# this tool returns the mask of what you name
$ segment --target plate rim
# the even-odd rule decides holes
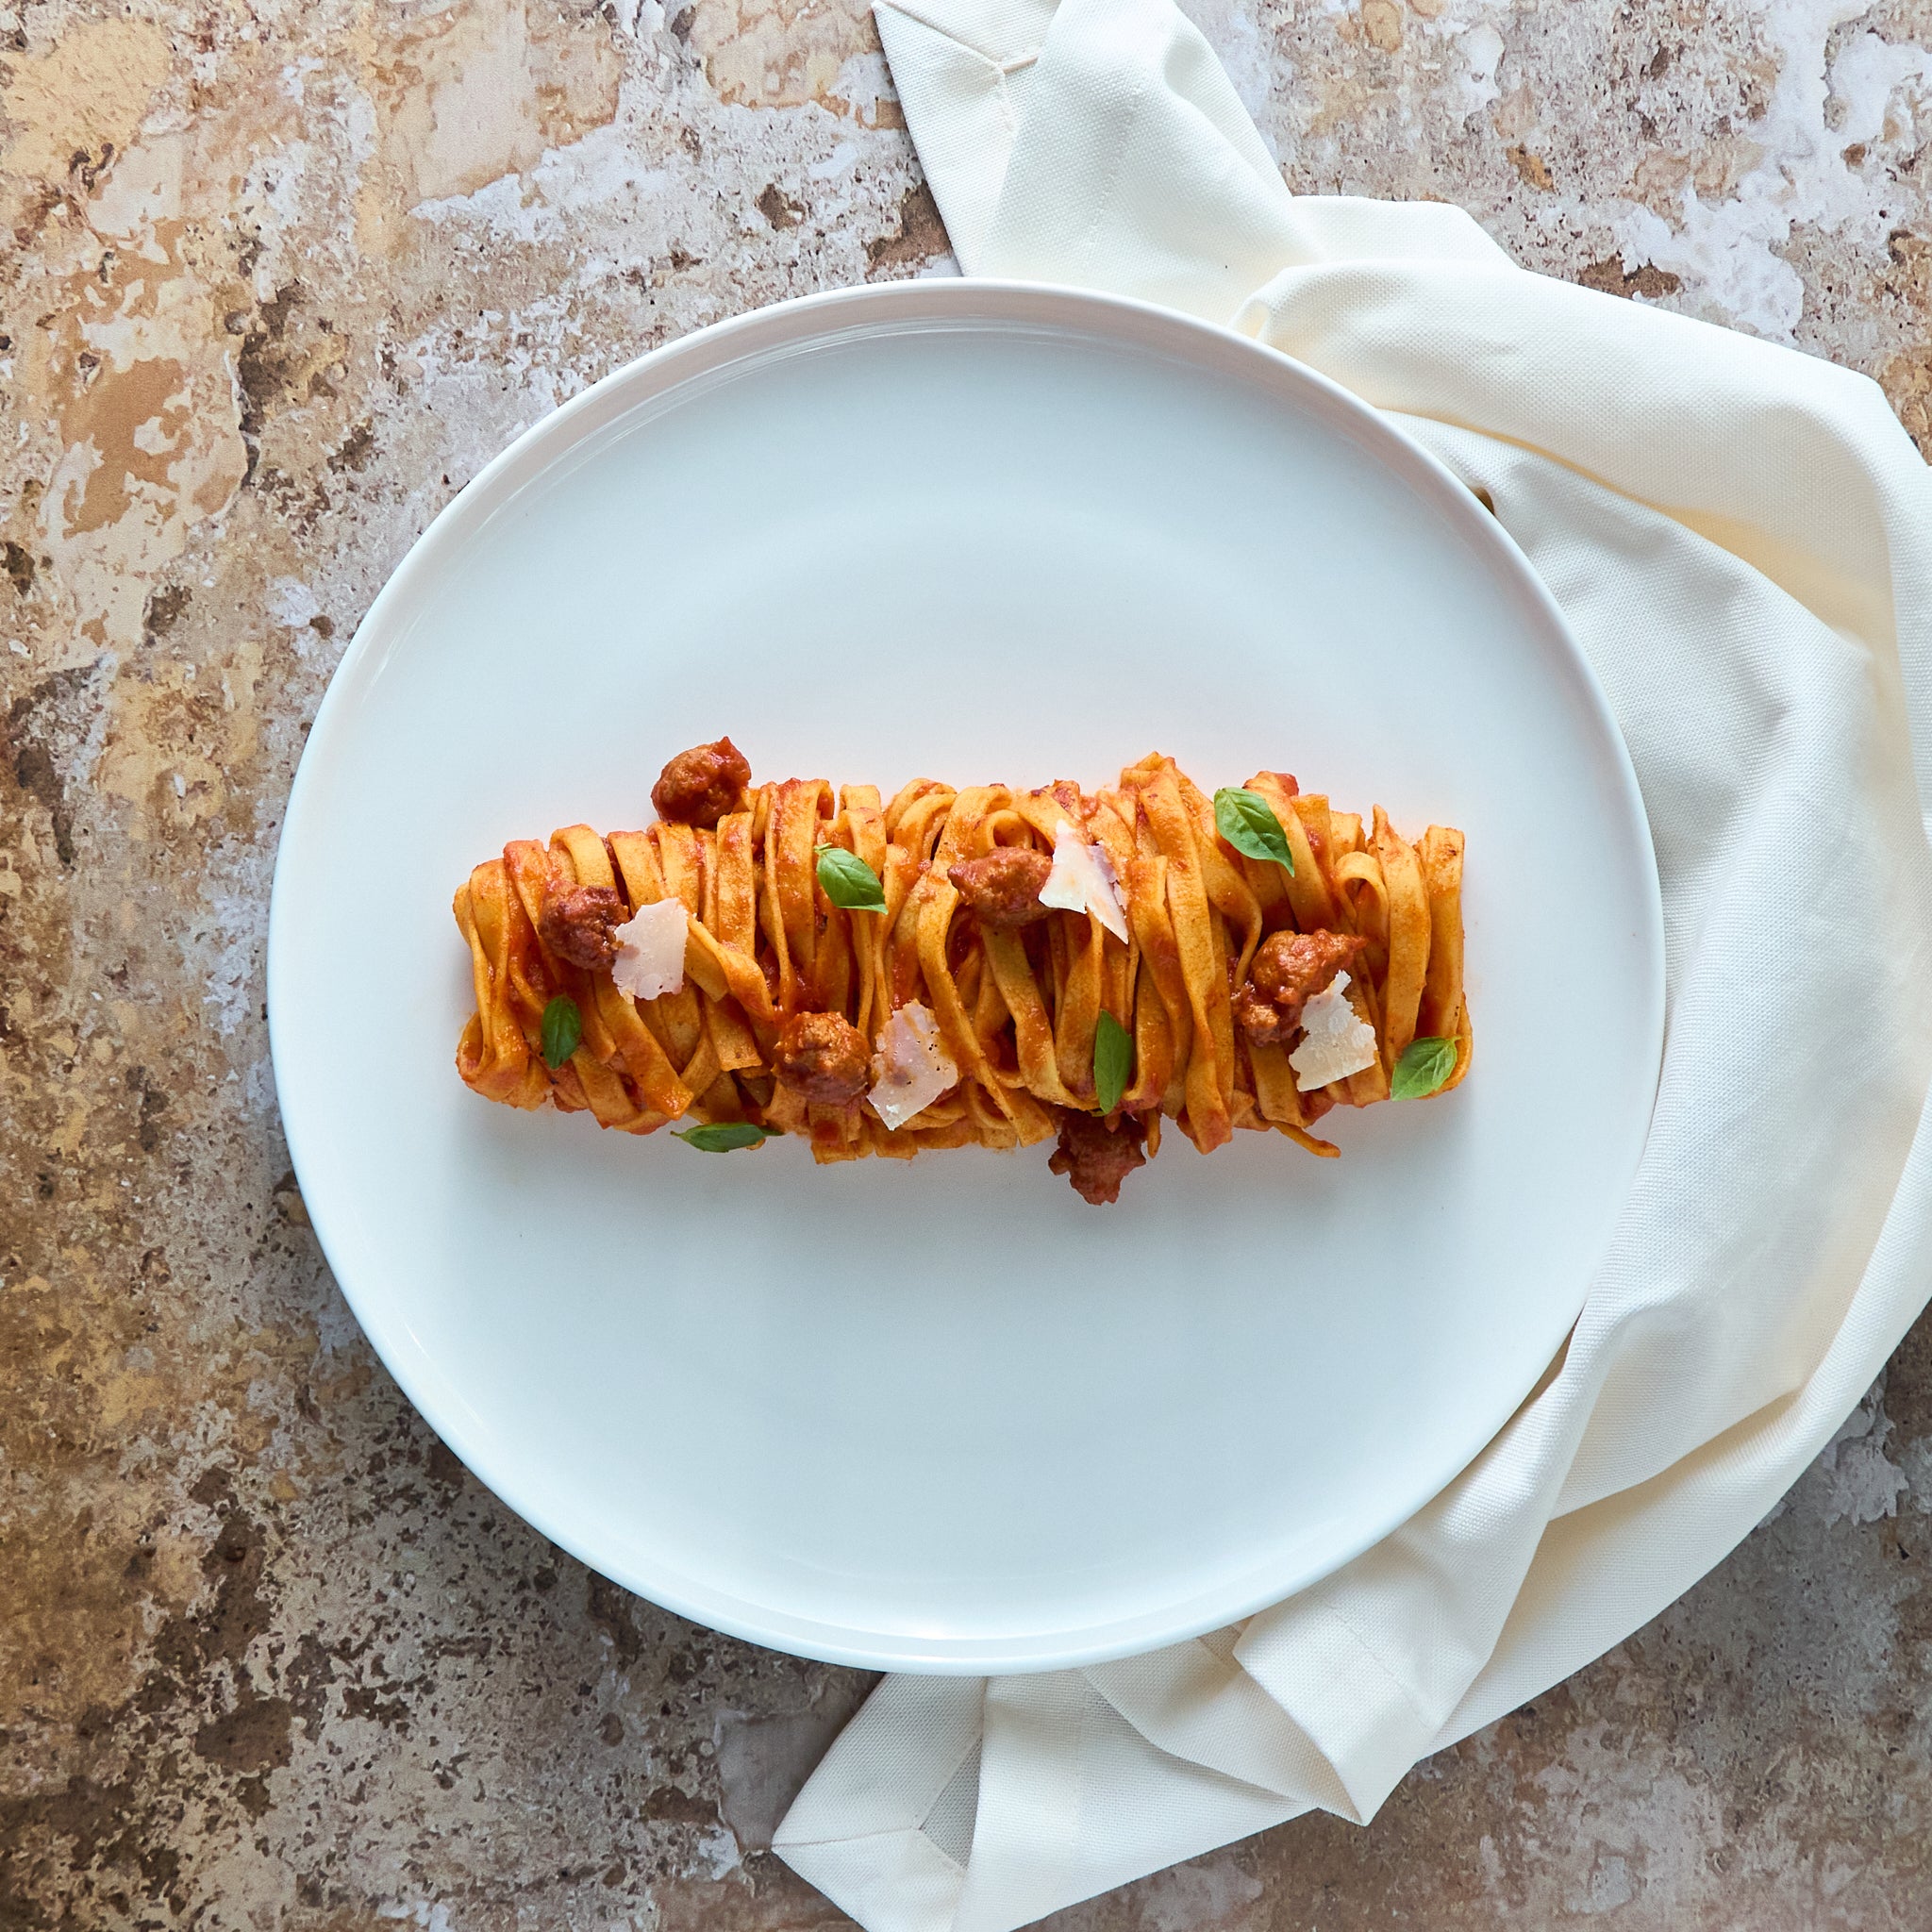
[[[1291,390],[1437,510],[1537,608],[1572,684],[1607,747],[1628,824],[1636,828],[1646,965],[1642,1018],[1653,1108],[1666,1034],[1664,923],[1654,840],[1628,749],[1601,682],[1555,598],[1508,532],[1441,459],[1375,408],[1318,370],[1234,328],[1135,298],[1059,284],[988,278],[931,277],[810,292],[708,324],[621,365],[526,427],[457,491],[415,538],[376,593],[332,673],[303,748],[278,829],[266,945],[268,1026],[278,1114],[298,1186],[307,1168],[305,1106],[285,1079],[285,1046],[298,1029],[281,996],[289,944],[284,885],[299,859],[307,794],[319,787],[345,713],[409,634],[393,617],[449,548],[465,542],[521,491],[637,409],[747,363],[843,336],[874,338],[894,324],[924,332],[953,324],[991,331],[1086,336],[1123,348],[1171,354],[1195,369],[1232,374],[1276,397]],[[1032,1637],[946,1637],[834,1624],[705,1588],[696,1579],[614,1563],[546,1520],[545,1507],[475,1441],[457,1400],[438,1396],[436,1365],[403,1319],[353,1283],[334,1257],[344,1249],[330,1231],[356,1211],[304,1191],[305,1207],[334,1283],[385,1369],[432,1430],[508,1508],[596,1573],[691,1621],[767,1648],[849,1667],[942,1675],[1033,1673],[1103,1663],[1223,1628],[1324,1580],[1401,1525],[1478,1457],[1547,1371],[1544,1363],[1459,1463],[1347,1539],[1316,1571],[1256,1585],[1251,1569],[1216,1591],[1185,1596],[1098,1624]],[[1576,1296],[1580,1312],[1593,1270],[1586,1270]]]

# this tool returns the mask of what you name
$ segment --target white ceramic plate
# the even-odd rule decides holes
[[[1221,1625],[1318,1578],[1388,1531],[1465,1465],[1528,1391],[1573,1322],[1645,1136],[1660,1051],[1663,969],[1655,865],[1634,777],[1599,691],[1546,594],[1490,516],[1436,463],[1336,387],[1251,341],[1158,310],[1069,291],[935,280],[813,298],[711,327],[613,375],[521,438],[440,516],[376,601],[339,670],[307,747],[282,836],[270,939],[270,1008],[279,1101],[308,1208],[346,1298],[398,1382],[469,1467],[539,1529],[612,1578],[695,1619],[770,1645],[848,1662],[939,1671],[1026,1670],[1100,1659]],[[1445,1101],[1331,1117],[1339,1163],[1255,1134],[1204,1161],[1175,1134],[1110,1210],[1086,1207],[1036,1150],[814,1169],[799,1143],[725,1158],[481,1103],[451,1065],[471,991],[450,895],[475,860],[559,824],[638,825],[669,754],[728,731],[762,776],[1098,782],[1157,747],[1208,787],[1278,767],[1361,812],[1379,800],[1411,835],[1435,819],[1465,829],[1474,1074]]]

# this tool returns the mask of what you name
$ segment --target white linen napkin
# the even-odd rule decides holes
[[[1924,1128],[1932,1068],[1932,871],[1924,808],[1932,792],[1932,479],[1874,384],[1796,352],[1521,271],[1458,209],[1291,196],[1209,48],[1164,0],[881,0],[876,18],[916,144],[966,272],[1091,286],[1165,303],[1245,331],[1334,377],[1386,412],[1483,493],[1557,597],[1603,681],[1630,749],[1654,830],[1667,924],[1669,1026],[1660,1093],[1642,1167],[1575,1331],[1536,1393],[1472,1467],[1409,1523],[1328,1580],[1219,1636],[1085,1671],[984,1680],[888,1678],[829,1752],[779,1828],[776,1850],[873,1932],[997,1932],[1315,1807],[1364,1822],[1413,1763],[1541,1691],[1626,1637],[1725,1555],[1762,1517],[1850,1411],[1932,1291],[1932,1137]]]

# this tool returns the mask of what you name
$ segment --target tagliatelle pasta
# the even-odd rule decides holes
[[[455,916],[471,951],[476,1006],[457,1049],[458,1072],[477,1093],[510,1106],[590,1112],[601,1125],[644,1135],[671,1124],[698,1148],[756,1146],[771,1132],[806,1137],[820,1162],[973,1144],[1008,1149],[1058,1139],[1052,1163],[1090,1201],[1114,1200],[1121,1178],[1158,1149],[1164,1121],[1209,1153],[1241,1129],[1274,1130],[1324,1158],[1338,1151],[1312,1130],[1330,1108],[1449,1091],[1467,1074],[1472,1040],[1462,981],[1461,833],[1435,825],[1410,844],[1377,808],[1368,826],[1274,772],[1207,796],[1166,756],[1150,755],[1093,794],[1066,780],[1034,791],[916,780],[886,803],[875,789],[796,778],[755,786],[737,748],[724,739],[674,758],[652,793],[660,819],[639,832],[570,826],[478,865],[456,894]],[[673,904],[684,913],[683,974],[677,981],[675,927],[644,908]],[[619,984],[665,988],[641,1000]]]

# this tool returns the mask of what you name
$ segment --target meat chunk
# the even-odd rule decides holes
[[[1295,1021],[1284,1021],[1282,1009],[1277,1008],[1250,983],[1244,983],[1234,995],[1232,1012],[1235,1024],[1253,1045],[1273,1045],[1285,1041],[1294,1029]]]
[[[1306,933],[1277,932],[1262,941],[1250,963],[1249,980],[1258,991],[1278,1007],[1299,1008],[1309,998],[1325,988],[1339,971],[1350,968],[1366,942],[1362,938],[1321,928]]]
[[[1234,1020],[1253,1044],[1264,1045],[1283,1042],[1299,1025],[1304,1004],[1332,982],[1338,972],[1351,968],[1366,941],[1358,937],[1319,928],[1307,933],[1276,932],[1262,941],[1252,958],[1248,979],[1234,996]]]
[[[1058,1148],[1049,1160],[1050,1172],[1066,1175],[1076,1192],[1091,1205],[1116,1204],[1122,1181],[1127,1174],[1144,1164],[1142,1124],[1134,1115],[1121,1115],[1118,1126],[1110,1130],[1103,1117],[1067,1109],[1060,1114]]]
[[[630,917],[621,894],[607,887],[558,887],[546,891],[538,925],[540,940],[555,956],[590,972],[608,970],[618,950],[612,930]]]
[[[812,1103],[836,1106],[849,1104],[864,1092],[871,1080],[871,1052],[864,1036],[840,1014],[823,1012],[794,1014],[783,1026],[775,1048],[774,1070],[778,1077]]]
[[[948,869],[948,878],[984,925],[1004,928],[1019,927],[1046,916],[1039,896],[1052,870],[1051,856],[1029,848],[1001,847],[977,858],[958,861]]]
[[[664,767],[650,795],[660,819],[706,828],[715,827],[721,817],[742,808],[744,790],[752,775],[749,763],[726,737],[708,744],[699,745],[676,755]]]

